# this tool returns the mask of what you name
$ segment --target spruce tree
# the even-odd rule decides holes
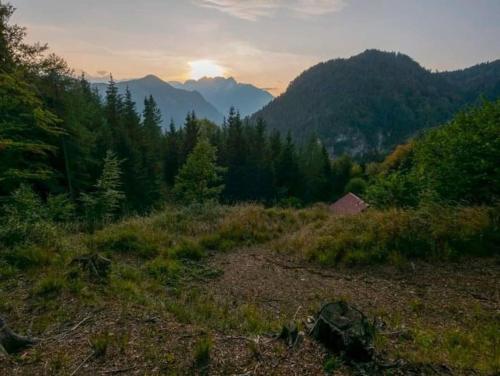
[[[200,139],[184,165],[180,170],[178,175],[175,180],[174,193],[177,199],[181,202],[187,204],[200,203],[206,203],[212,201],[218,201],[220,195],[224,188],[221,176],[224,170],[216,164],[217,157],[216,154],[216,148],[205,138]]]
[[[168,186],[172,186],[174,182],[179,169],[180,159],[181,133],[176,130],[173,120],[171,120],[168,131],[165,137],[165,149],[163,153],[164,157],[164,173],[165,181]]]
[[[149,207],[159,200],[161,194],[162,176],[163,167],[162,164],[162,150],[163,136],[161,130],[161,113],[153,97],[150,94],[149,98],[145,98],[144,105],[142,130],[143,132],[143,171],[145,179],[144,194],[143,198],[145,206]]]

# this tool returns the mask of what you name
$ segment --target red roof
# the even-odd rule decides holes
[[[367,209],[369,205],[353,193],[349,193],[331,205],[330,208],[335,214],[344,215],[357,214],[362,212]]]

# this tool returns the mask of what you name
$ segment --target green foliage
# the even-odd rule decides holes
[[[104,160],[104,165],[102,173],[95,186],[95,191],[89,194],[84,193],[81,198],[84,208],[86,221],[90,228],[96,228],[112,220],[116,215],[120,208],[120,204],[124,198],[124,194],[121,190],[121,178],[120,162],[112,152],[108,151]]]
[[[212,201],[217,201],[224,187],[221,182],[221,174],[224,170],[216,165],[216,149],[206,139],[202,139],[197,144],[188,158],[185,165],[181,169],[176,179],[174,191],[179,201],[189,204],[196,203],[204,203]]]
[[[210,354],[212,347],[212,341],[209,337],[205,336],[198,341],[195,346],[194,353],[195,365],[199,368],[203,368],[207,367],[210,361]]]
[[[23,185],[15,191],[14,191],[2,208],[0,217],[3,221],[0,225],[0,244],[7,246],[12,246],[22,243],[37,243],[46,244],[56,238],[57,230],[55,222],[62,219],[60,214],[64,214],[63,217],[71,216],[73,207],[69,204],[64,196],[56,196],[49,199],[49,205],[45,205],[37,194],[32,189],[25,185]]]
[[[352,178],[347,184],[345,188],[345,192],[347,193],[349,192],[353,193],[357,195],[363,195],[367,187],[367,183],[366,182],[363,178],[357,177],[356,178]]]
[[[109,333],[108,332],[104,332],[96,335],[91,338],[89,342],[95,357],[100,358],[105,356],[109,347],[111,343],[111,337]]]
[[[368,199],[377,206],[385,207],[393,205],[404,206],[414,206],[426,198],[448,203],[491,204],[500,197],[500,169],[498,165],[500,158],[500,101],[495,102],[485,102],[482,106],[460,114],[450,123],[429,132],[404,147],[400,147],[381,164],[381,168],[367,192]]]
[[[332,355],[327,358],[327,359],[324,364],[324,370],[327,374],[331,374],[342,366],[343,362],[342,361],[339,357]]]
[[[48,161],[49,157],[53,155],[57,149],[55,143],[62,130],[57,128],[58,120],[55,115],[43,107],[42,100],[36,95],[36,88],[24,81],[21,75],[0,73],[0,114],[0,151],[2,155],[0,162],[0,195],[9,193],[23,183],[45,183],[54,178],[54,172]]]

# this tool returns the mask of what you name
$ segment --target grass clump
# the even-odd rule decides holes
[[[34,296],[46,298],[53,298],[61,294],[61,293],[67,286],[67,282],[63,277],[55,275],[49,275],[40,279],[33,288],[32,292]]]
[[[326,374],[332,374],[342,366],[342,361],[339,357],[332,355],[330,355],[326,360],[323,367]]]
[[[158,256],[158,257],[144,265],[144,269],[148,275],[163,283],[167,283],[172,282],[178,280],[180,274],[182,270],[181,264],[176,260],[171,259],[163,256]]]
[[[182,240],[179,244],[169,250],[168,254],[171,258],[198,261],[205,257],[206,253],[203,247],[199,243],[192,240]]]
[[[208,367],[210,360],[210,354],[213,344],[211,338],[208,336],[203,336],[196,344],[194,350],[194,358],[195,366],[200,369],[204,369]]]
[[[91,338],[90,338],[89,342],[94,355],[96,358],[100,358],[105,356],[109,347],[111,343],[111,336],[106,331],[105,333],[101,333],[96,335]]]
[[[148,258],[156,256],[159,251],[157,245],[153,242],[139,230],[135,228],[124,226],[112,226],[100,231],[91,239],[91,243],[97,250],[111,255],[114,254],[128,254],[143,258]]]

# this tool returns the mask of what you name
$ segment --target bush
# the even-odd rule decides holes
[[[32,189],[27,186],[23,185],[18,190],[14,191],[2,209],[0,229],[0,243],[7,247],[22,243],[48,243],[57,236],[57,230],[47,206],[44,205],[41,199]]]

